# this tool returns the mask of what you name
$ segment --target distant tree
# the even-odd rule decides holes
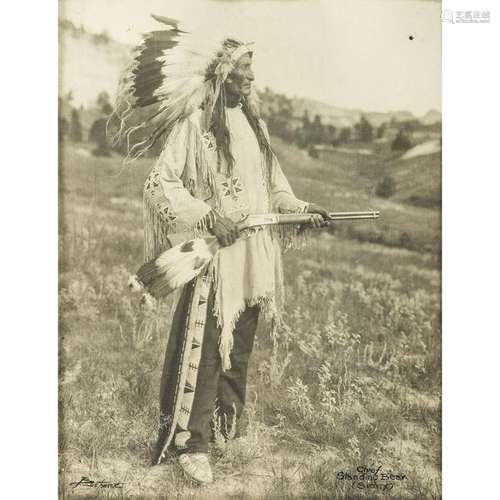
[[[378,139],[380,139],[384,137],[386,130],[387,126],[386,123],[382,123],[377,129],[377,131],[376,135]]]
[[[334,144],[337,138],[337,136],[336,138],[337,132],[336,127],[330,124],[326,126],[326,132],[325,130],[326,136],[326,140],[325,142],[332,144]]]
[[[394,151],[406,151],[412,147],[412,143],[409,137],[407,132],[401,128],[393,141],[390,148]]]
[[[99,34],[94,34],[93,33],[92,38],[95,44],[106,44],[110,42],[110,38],[107,32],[105,31],[104,31]]]
[[[101,109],[102,109],[103,114],[107,117],[108,117],[113,113],[113,109],[112,105],[108,102],[104,104]]]
[[[58,120],[58,139],[60,143],[64,142],[65,136],[66,136],[68,132],[69,126],[67,119],[63,116],[59,115]]]
[[[289,127],[289,119],[282,117],[280,111],[269,116],[267,123],[269,130],[272,134],[277,136],[286,141],[291,142],[293,139],[293,134]]]
[[[108,92],[104,91],[103,91],[99,93],[97,99],[97,103],[98,107],[102,109],[104,105],[108,104],[109,106],[110,98]]]
[[[383,198],[388,198],[395,194],[396,188],[396,184],[394,179],[390,176],[385,176],[377,185],[375,191],[376,196]]]
[[[304,113],[302,119],[302,127],[306,130],[308,130],[310,128],[311,122],[309,116],[308,110],[306,109],[305,108]]]
[[[310,127],[309,143],[314,145],[317,144],[322,144],[324,141],[325,132],[324,134],[324,127],[322,123],[320,115],[316,114],[314,118],[313,122]]]
[[[76,142],[81,142],[83,138],[82,126],[80,120],[80,116],[78,110],[73,109],[71,114],[70,133],[70,137],[71,141]]]
[[[89,140],[96,143],[96,148],[91,152],[95,156],[100,156],[109,157],[111,154],[111,149],[109,145],[107,137],[106,130],[107,117],[102,117],[95,120],[92,125],[89,134]]]
[[[421,125],[418,120],[407,120],[402,123],[402,128],[409,134],[418,129],[422,126]]]
[[[362,116],[359,123],[355,125],[358,135],[359,140],[363,142],[371,142],[373,139],[373,127],[367,119],[363,116]]]
[[[300,148],[305,148],[311,145],[313,145],[317,142],[318,118],[320,124],[320,117],[315,118],[315,122],[311,122],[308,111],[306,108],[302,117],[302,126],[295,130],[295,133],[293,134],[294,140]]]
[[[352,132],[351,128],[347,127],[345,127],[341,129],[339,138],[339,142],[342,143],[348,142],[350,140],[352,133]]]

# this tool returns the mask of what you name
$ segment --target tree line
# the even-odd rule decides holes
[[[353,127],[337,127],[328,123],[323,123],[323,118],[317,113],[311,118],[307,108],[299,119],[294,113],[292,100],[282,95],[273,93],[267,89],[260,96],[263,103],[264,116],[271,134],[281,138],[286,142],[295,144],[300,148],[308,150],[311,156],[315,156],[316,146],[321,145],[337,147],[352,141],[358,141],[366,144],[385,137],[389,128],[399,129],[391,143],[391,149],[397,151],[405,151],[413,146],[411,134],[419,125],[417,120],[399,123],[393,118],[389,123],[385,122],[375,127],[363,114]]]
[[[337,127],[331,124],[323,123],[322,117],[317,113],[312,119],[307,109],[300,118],[295,117],[292,101],[284,95],[271,93],[267,90],[260,95],[263,102],[264,116],[270,133],[289,143],[296,144],[299,148],[306,149],[312,157],[317,156],[317,145],[323,145],[337,147],[354,140],[365,143],[370,143],[376,139],[383,138],[386,134],[388,126],[396,127],[396,123],[383,123],[376,128],[364,115],[353,127]],[[95,104],[91,110],[72,106],[72,97],[71,93],[59,98],[59,139],[61,143],[67,140],[75,143],[86,141],[96,144],[91,153],[97,156],[111,156],[112,150],[125,155],[125,144],[119,144],[111,146],[107,132],[107,122],[113,111],[108,92],[104,91],[98,94]],[[411,134],[415,124],[408,122],[401,124],[391,144],[391,149],[397,151],[404,151],[412,147]],[[86,113],[92,115],[92,122],[88,131],[82,126],[82,115]],[[159,153],[157,145],[147,154],[153,156]],[[64,106],[71,109],[70,113],[63,113]],[[135,141],[139,141],[144,137],[135,137]]]

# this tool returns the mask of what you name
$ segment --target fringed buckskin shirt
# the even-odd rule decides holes
[[[146,181],[144,195],[145,221],[145,258],[149,261],[169,246],[169,238],[174,233],[186,234],[185,239],[204,234],[206,215],[213,209],[237,222],[249,214],[277,212],[304,212],[308,204],[296,198],[274,154],[271,176],[267,174],[267,163],[258,143],[256,136],[240,106],[225,109],[234,166],[231,176],[217,170],[217,156],[214,137],[209,133],[201,133],[199,111],[174,127],[157,162]],[[243,235],[232,245],[220,248],[211,265],[215,298],[214,312],[221,328],[220,351],[223,368],[227,370],[230,366],[229,355],[233,344],[232,333],[237,319],[247,306],[258,304],[269,318],[278,321],[283,299],[283,281],[281,248],[290,246],[295,229],[288,229],[264,227]],[[265,125],[261,120],[261,125],[267,136]]]

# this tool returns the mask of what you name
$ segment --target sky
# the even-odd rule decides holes
[[[418,0],[133,0],[60,0],[60,16],[70,20],[92,32],[106,31],[116,40],[129,44],[138,43],[141,33],[160,27],[150,16],[151,12],[183,21],[187,29],[195,33],[224,36],[231,35],[243,40],[255,42],[254,67],[257,85],[261,88],[268,86],[275,91],[293,96],[314,98],[339,107],[375,111],[410,110],[419,117],[431,109],[441,110],[441,2]]]

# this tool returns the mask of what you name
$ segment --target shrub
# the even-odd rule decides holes
[[[319,158],[319,154],[317,148],[313,146],[310,146],[308,149],[308,156],[314,159],[318,159]]]
[[[365,117],[361,117],[361,121],[354,126],[357,132],[359,140],[363,142],[371,142],[373,139],[373,127],[368,121]]]
[[[401,128],[393,141],[390,148],[394,151],[405,151],[409,149],[413,146],[411,141],[407,133]]]

